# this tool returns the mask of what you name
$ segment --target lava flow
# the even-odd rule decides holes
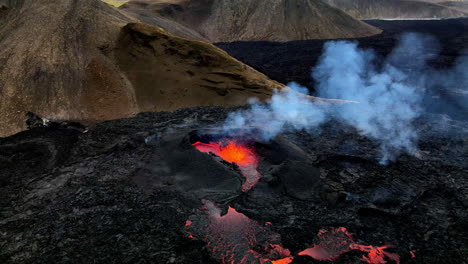
[[[213,142],[207,143],[197,142],[192,145],[198,150],[205,153],[213,153],[217,155],[227,162],[235,163],[238,165],[241,172],[245,180],[244,184],[242,186],[242,191],[245,192],[249,191],[261,178],[261,174],[257,171],[258,161],[256,154],[250,149],[244,145],[237,143],[234,141],[228,141],[220,143],[218,142]]]
[[[368,263],[373,264],[384,264],[388,262],[385,259],[393,260],[398,264],[400,263],[400,258],[397,254],[386,252],[385,249],[392,246],[384,246],[378,247],[362,245],[355,243],[350,233],[343,227],[331,230],[320,230],[318,234],[320,240],[320,244],[314,246],[299,253],[299,255],[306,255],[320,261],[328,261],[336,259],[342,254],[354,250],[359,250],[368,254],[361,258]]]
[[[263,227],[243,214],[230,207],[225,215],[221,215],[221,210],[215,206],[213,202],[205,202],[201,215],[193,215],[186,223],[185,230],[190,238],[196,238],[205,241],[214,258],[219,260],[222,264],[249,264],[253,263],[264,264],[288,264],[292,262],[293,258],[288,250],[283,248],[280,244],[280,236],[270,231],[268,227]]]

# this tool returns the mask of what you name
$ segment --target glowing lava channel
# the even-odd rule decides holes
[[[354,250],[358,250],[367,253],[367,256],[363,256],[362,259],[368,263],[373,264],[384,264],[388,262],[384,259],[392,260],[398,264],[400,263],[400,258],[397,254],[386,252],[385,249],[393,246],[384,246],[378,247],[362,245],[355,243],[350,233],[343,227],[331,230],[321,230],[318,234],[320,241],[320,243],[299,253],[299,255],[306,255],[320,261],[329,261],[337,259],[342,254]]]
[[[220,157],[224,160],[228,162],[237,164],[245,180],[244,184],[242,186],[242,191],[245,192],[249,191],[261,178],[261,174],[257,171],[258,163],[258,159],[256,155],[252,150],[245,146],[241,144],[237,143],[233,141],[228,141],[224,144],[217,142],[213,142],[207,143],[197,142],[192,145],[201,152],[208,153],[213,153]]]
[[[213,257],[224,264],[249,264],[253,263],[264,264],[288,264],[292,262],[293,258],[289,250],[283,248],[280,244],[280,238],[279,234],[274,233],[267,227],[263,227],[243,214],[230,207],[225,215],[221,215],[221,210],[215,206],[213,202],[204,202],[204,206],[200,215],[192,215],[186,223],[185,230],[189,238],[196,238],[205,241]]]

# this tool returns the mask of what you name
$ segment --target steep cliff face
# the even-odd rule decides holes
[[[359,19],[412,19],[435,18],[448,18],[468,16],[468,14],[461,11],[437,4],[418,1],[392,0],[324,0],[329,4],[338,8]]]
[[[236,60],[213,45],[177,38],[158,28],[138,24],[112,7],[98,0],[8,0],[8,5],[0,14],[0,98],[0,136],[17,132],[23,128],[25,112],[32,111],[49,118],[88,121],[105,120],[129,116],[142,111],[172,110],[179,107],[205,105],[236,105],[245,103],[248,97],[255,96],[265,100],[276,87],[281,89],[281,85]]]
[[[178,34],[176,26],[167,24],[163,25],[160,20],[176,22],[179,28],[184,27],[188,31],[196,32],[201,36],[197,38],[203,38],[213,42],[226,42],[242,40],[259,40],[282,41],[309,39],[326,39],[368,36],[379,33],[378,29],[357,20],[345,13],[328,5],[320,0],[281,0],[275,1],[265,0],[152,0],[132,0],[120,8],[145,21],[162,27],[171,32]]]

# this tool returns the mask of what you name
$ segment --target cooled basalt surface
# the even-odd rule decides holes
[[[234,210],[245,222],[268,227],[269,232],[280,235],[281,246],[291,251],[295,263],[321,263],[308,256],[296,254],[321,243],[317,234],[320,230],[344,227],[353,235],[355,243],[378,246],[389,244],[396,246],[386,251],[400,255],[402,263],[462,263],[468,256],[466,235],[468,196],[466,153],[466,123],[447,120],[443,129],[439,124],[441,116],[428,116],[417,121],[421,132],[420,151],[413,156],[403,155],[397,162],[384,166],[377,164],[378,143],[359,135],[355,130],[332,121],[322,126],[314,136],[304,132],[280,135],[270,142],[249,141],[259,159],[258,170],[263,176],[248,192],[242,192],[241,187],[244,180],[237,165],[227,162],[216,156],[201,152],[192,145],[195,139],[200,140],[217,133],[216,125],[224,120],[231,109],[207,107],[182,109],[174,112],[142,113],[133,118],[109,121],[85,128],[76,124],[49,124],[48,128],[33,120],[29,124],[33,129],[0,140],[0,263],[68,263],[72,261],[83,263],[218,263],[212,256],[211,247],[199,238],[189,238],[185,230],[188,218],[195,221],[203,200],[215,203],[221,211],[217,217]],[[361,263],[362,252],[354,250],[342,254],[334,263]],[[194,230],[203,235],[203,230]]]

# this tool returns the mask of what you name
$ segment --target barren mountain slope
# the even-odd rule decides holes
[[[447,2],[442,2],[438,4],[442,5],[455,9],[460,10],[466,12],[468,12],[468,1],[445,1]]]
[[[172,18],[168,18],[157,14],[151,9],[147,9],[145,5],[141,5],[138,2],[138,6],[134,6],[134,3],[131,3],[131,7],[125,4],[120,8],[121,11],[149,25],[153,25],[164,29],[174,35],[181,37],[195,40],[199,40],[209,42],[209,40],[194,29],[181,23],[175,22]]]
[[[306,39],[327,39],[353,37],[361,37],[376,34],[381,31],[355,19],[343,12],[326,4],[320,0],[281,0],[277,1],[265,0],[133,0],[121,6],[121,9],[132,14],[145,21],[162,27],[175,34],[179,34],[172,24],[163,25],[158,21],[164,18],[177,22],[180,27],[185,27],[197,32],[203,37],[213,42],[226,42],[242,40],[259,40],[284,41]],[[150,19],[155,17],[160,17],[151,22]]]
[[[468,16],[468,14],[461,11],[437,4],[415,1],[393,0],[324,0],[331,5],[341,9],[351,15],[359,19],[411,19],[434,18],[448,18]]]
[[[155,27],[142,24],[128,24],[122,31],[115,52],[116,62],[135,88],[137,101],[141,111],[159,111],[171,109],[176,109],[188,106],[209,105],[215,105],[232,106],[245,104],[247,99],[251,97],[256,97],[262,100],[270,97],[274,89],[281,89],[282,85],[269,79],[264,75],[236,60],[223,51],[207,43],[176,38]]]
[[[10,134],[22,130],[25,112],[33,111],[50,118],[88,121],[105,120],[129,116],[142,111],[168,110],[186,106],[209,105],[237,105],[245,103],[247,98],[254,96],[264,99],[270,96],[273,88],[282,88],[279,84],[229,56],[224,52],[212,45],[173,37],[159,28],[131,23],[127,25],[132,20],[110,6],[98,0],[8,0],[10,7],[0,13],[0,104],[0,136]]]

